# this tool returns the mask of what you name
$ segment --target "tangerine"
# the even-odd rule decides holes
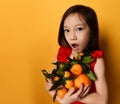
[[[75,64],[71,67],[70,71],[71,71],[73,75],[77,75],[81,74],[83,69],[81,65],[79,64]]]
[[[74,81],[72,80],[66,80],[65,88],[66,87],[68,89],[72,88],[74,84]]]
[[[84,86],[89,84],[91,86],[92,83],[88,76],[84,74],[80,74],[77,78],[74,79],[74,86],[77,90],[78,89],[80,88],[80,84],[83,83]]]
[[[66,93],[67,93],[67,89],[63,87],[63,88],[57,90],[57,96],[60,96],[58,97],[63,98]]]
[[[66,78],[70,77],[71,75],[72,74],[68,71],[65,71],[64,76]]]
[[[60,64],[59,67],[62,68],[63,68],[63,64]]]
[[[60,80],[59,79],[58,75],[57,77],[56,75],[53,80],[56,81]]]
[[[80,52],[79,55],[82,56],[84,55],[84,52]]]

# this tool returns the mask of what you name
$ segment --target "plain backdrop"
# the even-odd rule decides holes
[[[44,77],[41,72],[42,69],[45,69],[49,71],[52,67],[52,63],[54,60],[57,53],[58,47],[57,38],[59,26],[60,21],[63,14],[67,8],[73,5],[77,4],[81,4],[89,6],[93,8],[96,12],[98,16],[99,25],[100,31],[100,47],[104,50],[104,54],[106,65],[106,76],[108,81],[109,91],[109,104],[119,104],[120,100],[120,80],[119,82],[120,76],[120,39],[120,1],[118,0],[0,0],[0,104],[58,104],[58,102],[53,103],[51,97],[46,90],[44,86],[45,81]]]

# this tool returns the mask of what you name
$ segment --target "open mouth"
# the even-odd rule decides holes
[[[78,49],[79,45],[77,44],[73,44],[71,45],[73,49]]]

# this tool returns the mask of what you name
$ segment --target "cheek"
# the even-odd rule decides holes
[[[88,44],[89,40],[89,35],[87,34],[88,35],[84,35],[80,38],[79,39],[80,43],[84,46],[86,46]]]
[[[69,36],[67,35],[65,35],[65,38],[68,42],[69,40]]]
[[[86,37],[84,43],[85,41],[84,45],[85,43],[85,47],[88,45],[89,41],[89,36]]]

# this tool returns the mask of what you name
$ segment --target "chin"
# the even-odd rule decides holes
[[[83,51],[84,50],[79,50],[81,49],[77,50],[72,50],[76,53],[79,53]]]

